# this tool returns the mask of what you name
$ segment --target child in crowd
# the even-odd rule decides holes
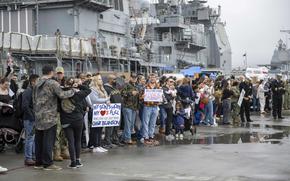
[[[166,94],[170,94],[174,97],[178,96],[177,95],[177,90],[176,90],[174,85],[172,85],[171,87],[170,85],[168,92],[167,90]],[[176,101],[174,98],[171,103],[172,103],[173,109],[173,114],[175,112],[176,108]]]
[[[178,139],[183,140],[183,134],[185,126],[185,118],[186,114],[181,102],[177,102],[176,105],[176,109],[174,117],[174,125],[176,137],[177,141]]]
[[[202,121],[204,118],[203,110],[203,106],[201,104],[202,93],[200,92],[200,88],[197,86],[195,86],[194,89],[194,93],[195,97],[194,102],[195,102],[194,119],[193,124],[195,125],[199,125]]]

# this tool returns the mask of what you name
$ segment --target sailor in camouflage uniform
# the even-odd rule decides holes
[[[233,95],[231,101],[231,106],[232,110],[231,115],[232,113],[233,124],[239,124],[240,122],[239,113],[240,115],[240,105],[239,107],[238,102],[240,95],[239,86],[237,81],[236,81],[234,82],[233,83],[233,88],[232,86]]]
[[[74,96],[74,90],[64,91],[61,88],[58,82],[52,79],[53,75],[53,68],[50,66],[44,66],[42,70],[43,76],[35,86],[33,93],[33,107],[35,114],[35,144],[36,168],[43,168],[46,170],[60,170],[61,168],[53,164],[52,153],[55,142],[57,128],[58,112],[57,106],[58,102],[58,98],[64,99]]]
[[[57,116],[58,114],[57,124],[57,128],[56,139],[54,148],[53,153],[53,157],[54,161],[63,161],[63,159],[70,159],[67,140],[65,136],[64,131],[62,128],[60,118],[60,114],[58,111]],[[55,80],[60,84],[61,88],[64,88],[65,84],[64,69],[63,67],[58,67],[55,69],[56,75],[56,76]],[[60,104],[61,102],[59,98],[58,105],[59,111],[60,109]]]

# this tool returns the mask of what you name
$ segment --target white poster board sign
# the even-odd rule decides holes
[[[239,107],[241,107],[243,99],[245,94],[245,90],[243,89],[242,89],[238,102]]]
[[[147,102],[163,102],[163,90],[161,89],[145,89],[145,94],[144,101]]]
[[[92,127],[111,127],[118,126],[120,125],[121,115],[121,104],[117,103],[119,104],[94,104],[93,109],[93,114]]]

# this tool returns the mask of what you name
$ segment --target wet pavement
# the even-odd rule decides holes
[[[13,181],[24,180],[30,181],[39,180],[66,180],[70,181],[111,180],[133,181],[178,180],[205,181],[257,181],[261,180],[270,181],[290,181],[290,116],[282,120],[274,120],[269,116],[264,116],[252,115],[254,122],[240,126],[227,126],[211,127],[199,126],[196,130],[196,134],[192,135],[188,132],[185,133],[183,140],[174,140],[170,142],[166,141],[164,136],[158,135],[161,145],[156,147],[151,147],[133,146],[113,149],[108,152],[103,154],[93,153],[85,153],[81,156],[84,164],[83,168],[72,170],[66,168],[70,161],[55,163],[65,168],[61,171],[42,171],[23,166],[23,156],[15,153],[9,149],[5,152],[0,154],[0,165],[7,167],[11,170],[4,175],[0,175],[0,181],[5,180]]]

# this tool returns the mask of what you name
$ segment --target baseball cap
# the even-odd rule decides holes
[[[56,73],[64,73],[64,68],[62,67],[58,67],[55,69]]]
[[[87,72],[86,76],[89,77],[87,76],[92,76],[92,73],[91,72]]]

